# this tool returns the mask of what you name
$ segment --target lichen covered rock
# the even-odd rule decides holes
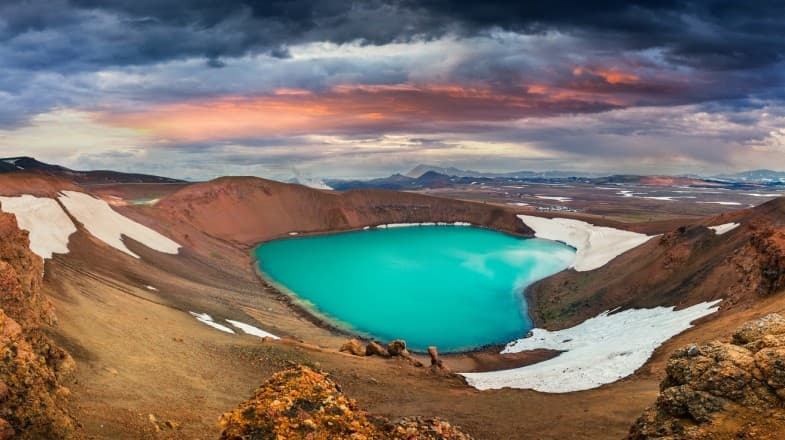
[[[450,440],[463,440],[472,438],[448,423],[438,419],[412,418],[392,422],[387,419],[370,415],[359,407],[356,402],[344,396],[339,386],[325,374],[303,366],[299,366],[274,375],[257,390],[253,398],[243,403],[234,411],[224,414],[220,421],[223,430],[221,440],[268,439],[307,439],[312,440],[351,439]]]
[[[746,324],[734,333],[730,343],[716,341],[700,346],[694,345],[675,351],[667,365],[667,376],[661,385],[661,392],[654,408],[648,408],[632,427],[628,438],[632,440],[653,439],[778,439],[785,438],[785,319],[778,315],[769,316]]]

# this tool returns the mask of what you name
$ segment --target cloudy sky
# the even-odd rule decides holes
[[[498,171],[556,169],[652,173],[711,173],[757,168],[785,169],[785,1],[580,0],[536,2],[521,1],[377,0],[2,0],[0,12],[0,156],[26,155],[80,169],[106,168],[200,179],[226,174],[258,175],[282,179],[293,177],[369,177],[404,171],[419,163]]]

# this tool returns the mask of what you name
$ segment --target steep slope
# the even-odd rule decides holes
[[[27,234],[18,229],[13,216],[0,213],[0,318],[0,439],[17,438],[29,439],[48,438],[55,439],[72,437],[75,431],[75,423],[64,408],[68,391],[63,385],[72,375],[75,365],[70,356],[55,345],[42,332],[41,326],[54,323],[55,318],[51,304],[41,295],[43,261],[29,250]]]
[[[13,173],[0,173],[0,195],[17,195],[26,194],[41,197],[55,197],[61,190],[77,190],[78,186],[68,180],[52,176],[26,172],[15,172]]]
[[[785,198],[773,200],[755,208],[705,219],[696,223],[687,223],[624,254],[597,270],[586,272],[566,271],[532,285],[527,291],[533,316],[538,325],[548,328],[560,328],[576,324],[587,318],[616,307],[627,308],[652,307],[662,305],[688,306],[704,301],[723,299],[722,311],[748,305],[785,287]],[[738,226],[722,235],[707,227],[737,222]]]
[[[161,200],[152,214],[173,228],[174,240],[187,243],[200,233],[248,247],[262,241],[285,236],[290,232],[309,233],[357,229],[365,226],[392,223],[436,222],[467,222],[517,234],[530,235],[531,231],[517,219],[512,211],[486,205],[414,194],[377,190],[357,190],[340,193],[329,192],[252,177],[224,177],[213,181],[191,185]]]
[[[661,385],[661,392],[654,407],[647,409],[630,429],[629,440],[661,439],[702,440],[761,439],[781,439],[785,434],[785,318],[777,314],[772,314],[760,319],[749,322],[736,331],[730,341],[715,341],[702,345],[693,345],[677,350],[667,363],[667,375]]]

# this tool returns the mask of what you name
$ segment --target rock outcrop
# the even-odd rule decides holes
[[[392,341],[387,345],[387,349],[388,353],[392,356],[402,357],[406,358],[410,357],[410,353],[407,349],[406,341],[398,339],[393,341]]]
[[[701,346],[693,345],[676,351],[668,361],[666,378],[661,385],[661,392],[654,407],[647,409],[630,430],[629,440],[658,439],[711,440],[734,439],[785,439],[785,317],[773,314],[746,324],[735,332],[730,342],[712,342]]]
[[[53,344],[42,332],[40,325],[55,323],[55,317],[51,306],[41,293],[43,261],[29,250],[27,233],[19,230],[13,216],[0,213],[0,390],[0,438],[61,439],[73,437],[75,423],[64,408],[64,400],[68,394],[68,389],[61,385],[71,378],[76,364],[66,352]]]
[[[324,373],[302,366],[276,373],[256,391],[254,397],[243,403],[234,411],[224,414],[220,422],[223,430],[221,440],[262,439],[310,439],[315,440],[342,439],[459,440],[472,439],[468,434],[442,420],[434,418],[414,418],[391,421],[381,417],[371,415],[359,408],[356,402],[344,396],[339,386]]]
[[[366,350],[361,344],[359,340],[355,339],[350,339],[341,346],[339,350],[341,352],[345,352],[357,356],[366,356],[367,354]]]
[[[366,346],[366,356],[373,356],[390,357],[390,355],[386,348],[374,341],[370,341]]]

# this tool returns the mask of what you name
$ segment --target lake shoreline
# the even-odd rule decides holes
[[[381,342],[389,342],[386,337],[374,337],[372,333],[362,331],[355,328],[341,319],[319,311],[315,305],[308,300],[311,298],[303,298],[262,268],[257,250],[262,246],[278,241],[298,241],[302,238],[334,236],[349,233],[341,231],[327,234],[303,234],[291,235],[285,238],[268,241],[251,248],[248,251],[255,274],[265,287],[267,291],[272,293],[279,299],[283,301],[300,316],[304,318],[312,324],[329,331],[335,335],[350,338],[355,338],[367,341],[375,340]],[[432,343],[428,341],[414,342],[406,341],[411,344],[410,351],[424,353],[428,345],[436,345],[445,356],[481,354],[487,354],[493,350],[497,356],[505,344],[524,336],[533,326],[533,322],[529,308],[532,306],[525,303],[524,289],[518,289],[514,290],[515,299],[508,298],[504,301],[515,301],[522,311],[520,317],[521,322],[520,326],[508,325],[507,336],[497,339],[501,342],[491,343],[464,348],[453,348],[448,344]],[[505,270],[515,275],[516,281],[520,278],[520,269],[513,269],[515,264],[530,265],[528,269],[534,280],[524,281],[528,285],[542,277],[536,275],[537,271],[546,271],[545,277],[559,271],[561,266],[566,264],[561,262],[565,259],[565,255],[553,254],[560,255],[548,263],[553,267],[549,270],[546,266],[541,266],[538,259],[543,257],[540,253],[547,249],[554,243],[543,240],[537,240],[536,247],[523,249],[523,257],[514,254],[514,263],[504,262],[509,265],[493,270]],[[462,233],[468,229],[465,224],[456,225],[452,224],[447,225],[443,224],[429,223],[422,225],[418,224],[406,228],[407,232],[399,232],[398,235],[410,235],[411,228],[427,227],[432,228],[440,228],[444,226],[461,229]],[[529,237],[522,237],[493,229],[472,227],[468,234],[475,234],[478,230],[489,231],[519,240],[529,240]],[[403,227],[399,228],[387,226],[383,228],[370,228],[358,229],[351,232],[383,232],[403,229]],[[518,251],[517,247],[520,242],[502,243],[505,245],[500,247],[498,252],[502,254],[511,250]],[[437,304],[432,307],[428,306],[416,309],[421,318],[427,313],[422,310],[441,310],[441,304]],[[474,240],[479,240],[479,246],[486,246],[485,241],[488,237],[481,235],[469,235]],[[450,236],[452,232],[447,233],[439,231],[434,240],[440,240]],[[493,304],[498,304],[496,295],[484,299]],[[407,339],[406,335],[397,336],[396,334],[391,334],[389,339]],[[477,333],[468,328],[466,334],[474,335],[473,339],[477,337]],[[559,244],[559,251],[573,248]],[[469,276],[478,276],[470,268]],[[441,292],[443,296],[447,292],[452,292],[448,286],[446,291]],[[499,240],[498,236],[489,236],[493,240]],[[416,233],[428,234],[428,232],[420,230]],[[407,312],[408,319],[416,319]],[[490,247],[495,251],[497,242]],[[465,291],[465,295],[472,295],[471,291]],[[483,328],[492,329],[487,323]],[[485,318],[492,322],[493,317]],[[453,334],[448,331],[440,334]],[[483,360],[482,364],[491,363]],[[504,322],[515,322],[506,319]],[[520,364],[516,360],[512,364]],[[342,301],[351,301],[344,298]],[[510,284],[515,285],[511,279]],[[509,311],[509,306],[504,309]],[[499,258],[495,254],[493,258]],[[498,296],[498,284],[496,288]],[[548,245],[543,247],[544,242]],[[343,288],[340,285],[337,289]],[[375,308],[379,304],[374,304]]]

